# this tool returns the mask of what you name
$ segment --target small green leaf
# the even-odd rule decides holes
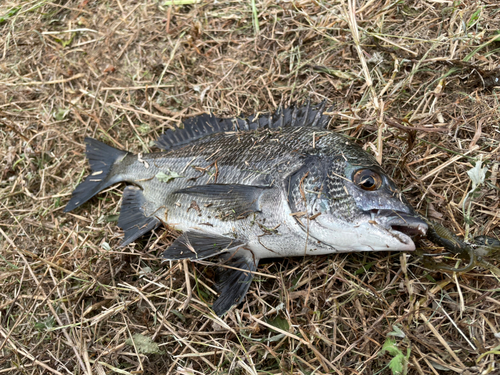
[[[268,320],[267,322],[273,326],[284,331],[288,332],[289,328],[289,325],[287,320],[278,315],[273,319]]]
[[[35,323],[34,326],[37,330],[42,332],[51,330],[55,325],[55,318],[52,316],[50,316],[45,319],[46,320],[41,320]]]
[[[54,37],[54,39],[56,42],[61,44],[63,48],[64,48],[70,45],[74,39],[76,33],[71,33],[71,34],[69,39],[66,39]]]
[[[180,312],[177,310],[173,309],[169,311],[171,312],[176,316],[183,322],[186,322],[186,317]]]
[[[404,363],[406,360],[405,356],[401,353],[397,355],[389,362],[389,367],[394,375],[399,375],[403,373],[404,365]]]
[[[56,121],[60,121],[64,120],[64,119],[67,115],[69,113],[69,109],[61,108],[59,108],[53,115],[56,120]]]
[[[297,287],[298,286],[298,282],[302,279],[303,274],[302,272],[298,272],[296,277],[293,279],[292,279],[290,291],[294,291]]]
[[[108,215],[104,217],[104,222],[117,222],[119,218],[119,214],[115,214],[117,215]]]
[[[429,274],[426,274],[424,275],[427,280],[432,283],[437,283],[437,280]]]
[[[482,8],[480,7],[472,14],[467,24],[467,28],[469,28],[474,25],[479,18],[482,10]]]
[[[143,277],[148,275],[152,273],[152,268],[147,266],[143,266],[145,267],[141,267],[141,269],[138,275],[140,277],[138,278],[143,278]]]
[[[389,333],[388,332],[388,336],[393,336],[401,338],[405,338],[406,336],[404,332],[396,325],[393,325],[393,331]]]
[[[469,225],[473,225],[474,221],[473,220],[470,216],[466,215],[464,217],[464,222]]]
[[[138,129],[141,134],[145,134],[149,132],[151,128],[149,125],[149,124],[144,123],[142,124],[138,127]]]
[[[197,290],[198,295],[205,301],[207,301],[209,300],[211,295],[206,291],[202,288],[198,287]]]
[[[5,22],[10,18],[17,14],[21,8],[22,7],[14,7],[9,10],[2,16],[0,16],[0,24],[4,23]]]
[[[253,18],[252,17],[254,28],[254,30],[256,35],[259,33],[260,29],[258,17],[258,12],[256,6],[255,0],[252,0],[251,3],[252,8],[252,12]]]
[[[264,343],[272,342],[276,342],[282,340],[285,335],[285,334],[280,333],[276,335],[270,337],[266,337],[268,336],[259,339],[248,336],[244,330],[243,330],[239,332],[241,333],[240,334],[248,340],[250,340],[256,342],[266,342]]]
[[[169,170],[167,170],[167,173],[161,172],[157,173],[157,174],[155,177],[162,182],[168,183],[169,181],[174,179],[177,178],[184,177],[182,176],[176,172]]]
[[[402,354],[402,353],[398,348],[396,342],[393,338],[389,337],[387,337],[386,341],[385,341],[381,351],[381,355],[382,354],[387,351],[390,355],[395,356]]]
[[[364,263],[363,267],[357,269],[354,273],[356,276],[367,272],[368,271],[377,263],[375,262],[369,262],[365,264]]]
[[[126,340],[125,344],[131,346],[135,344],[136,349],[139,353],[148,354],[163,354],[159,347],[157,343],[156,343],[149,337],[139,334],[134,334],[132,338]]]

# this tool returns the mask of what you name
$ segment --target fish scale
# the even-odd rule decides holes
[[[416,248],[410,236],[424,234],[428,225],[417,215],[373,157],[346,137],[325,128],[330,118],[322,113],[326,105],[312,106],[308,104],[302,107],[292,106],[267,116],[229,119],[220,119],[210,115],[204,115],[186,120],[184,129],[166,132],[156,143],[166,151],[137,156],[114,148],[87,137],[87,155],[93,172],[75,191],[65,210],[75,209],[107,186],[123,181],[132,184],[126,187],[118,224],[125,231],[122,246],[130,244],[163,222],[183,232],[162,255],[167,260],[214,258],[233,268],[220,268],[217,287],[221,294],[211,307],[221,316],[233,305],[243,300],[260,259],[268,258],[357,251],[410,250]],[[366,177],[357,178],[360,172]]]

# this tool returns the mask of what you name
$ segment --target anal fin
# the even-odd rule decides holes
[[[132,242],[141,236],[154,229],[160,224],[160,220],[154,216],[147,216],[145,213],[145,208],[149,203],[145,198],[142,190],[135,186],[127,186],[124,191],[120,215],[118,221],[118,226],[124,230],[124,237],[120,245],[121,246],[125,246]]]
[[[234,238],[198,231],[186,231],[174,241],[170,247],[163,253],[163,260],[179,260],[184,259],[199,260],[218,255],[236,247],[244,245],[244,243]]]
[[[242,250],[230,255],[228,260],[223,264],[237,269],[222,267],[218,267],[216,278],[216,287],[220,295],[214,303],[212,308],[217,315],[221,316],[227,312],[233,305],[239,304],[243,300],[247,293],[252,280],[253,280],[253,274],[256,270],[258,265],[258,259],[252,258],[247,250]]]

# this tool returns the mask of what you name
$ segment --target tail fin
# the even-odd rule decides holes
[[[73,192],[71,199],[63,211],[68,212],[78,207],[87,201],[100,191],[118,181],[114,181],[111,177],[113,177],[110,173],[115,162],[120,160],[127,155],[126,151],[119,150],[105,144],[92,138],[85,137],[86,149],[86,155],[90,164],[92,172],[83,182],[79,184]]]

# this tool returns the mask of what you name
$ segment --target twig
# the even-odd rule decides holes
[[[25,82],[7,83],[3,83],[7,86],[30,86],[43,85],[60,84],[69,82],[73,80],[81,78],[85,76],[85,74],[81,73],[73,76],[69,78],[57,80],[49,81],[39,81]]]
[[[462,369],[465,369],[466,367],[462,362],[457,356],[453,350],[451,349],[446,340],[445,341],[441,335],[432,324],[425,316],[423,313],[420,313],[420,316],[426,325],[432,332],[439,341],[446,349],[456,362],[460,365]]]

